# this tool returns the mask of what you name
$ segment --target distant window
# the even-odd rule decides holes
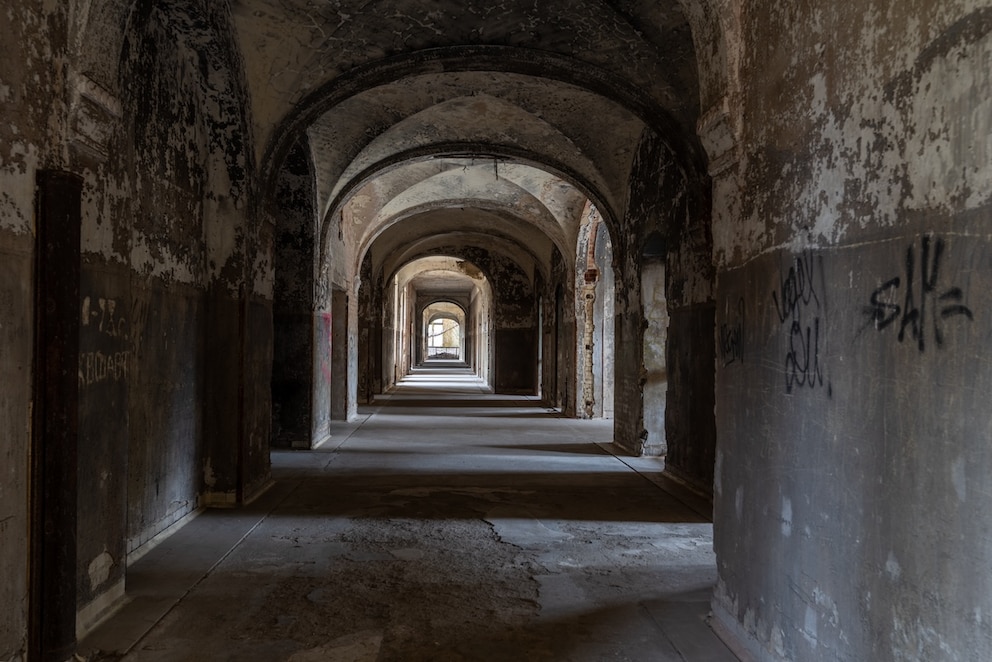
[[[428,326],[427,351],[427,360],[461,360],[461,328],[457,321],[449,319],[438,319],[433,321]]]

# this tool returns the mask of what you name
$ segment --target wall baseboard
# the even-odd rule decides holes
[[[133,539],[128,541],[128,545],[129,551],[127,557],[127,566],[129,567],[140,559],[146,554],[187,524],[197,517],[204,509],[198,508],[181,517],[161,531],[145,541],[135,545]]]
[[[114,614],[126,603],[125,594],[125,578],[121,579],[89,603],[77,611],[76,618],[76,638],[80,640],[95,629],[105,620]]]
[[[781,658],[773,655],[768,651],[755,639],[747,634],[741,625],[727,612],[713,600],[711,604],[711,615],[709,619],[709,625],[714,632],[734,655],[742,662],[786,662]]]

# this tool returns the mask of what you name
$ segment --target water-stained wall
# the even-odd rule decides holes
[[[715,538],[720,580],[714,606],[719,620],[763,660],[973,660],[992,656],[990,584],[992,485],[988,397],[992,376],[986,354],[992,319],[987,308],[992,277],[992,157],[992,10],[971,2],[838,4],[810,1],[752,5],[745,21],[742,77],[747,94],[734,110],[747,118],[734,180],[740,187],[740,216],[716,225],[718,474],[715,483]],[[715,204],[734,208],[733,199],[717,197]]]
[[[4,459],[0,479],[0,659],[16,659],[26,650],[28,594],[27,558],[28,550],[28,473],[31,432],[31,392],[32,384],[34,205],[36,171],[41,167],[61,166],[61,150],[49,140],[50,129],[64,123],[65,104],[61,103],[62,73],[47,64],[65,55],[67,35],[67,18],[64,7],[41,8],[38,3],[15,2],[5,7],[4,20],[0,25],[0,155],[0,317],[0,381],[4,385],[0,399],[0,457]]]
[[[0,484],[4,512],[0,512],[0,557],[10,574],[0,582],[0,660],[23,656],[26,644],[28,526],[22,504],[27,504],[31,348],[34,181],[38,167],[64,169],[82,177],[80,301],[67,314],[79,319],[79,413],[77,579],[75,588],[80,632],[121,596],[128,554],[198,507],[213,489],[245,499],[268,479],[268,372],[271,361],[271,235],[259,221],[249,120],[240,63],[225,7],[179,2],[163,8],[154,3],[59,6],[15,0],[7,9],[0,42],[0,191],[1,304],[6,318],[0,363],[5,385],[0,410],[0,450],[8,459],[8,475]]]
[[[235,493],[242,478],[235,478],[238,453],[244,468],[256,462],[251,440],[260,438],[254,414],[237,418],[238,411],[255,412],[237,399],[253,397],[251,368],[267,359],[254,357],[243,339],[257,331],[255,317],[267,317],[265,298],[272,295],[249,284],[265,279],[265,268],[252,263],[256,250],[250,247],[255,210],[247,180],[252,171],[243,99],[238,100],[238,63],[222,9],[207,11],[178,5],[169,10],[141,5],[129,16],[114,91],[90,81],[103,112],[95,116],[111,129],[106,146],[83,135],[76,160],[87,176],[82,249],[86,266],[110,277],[110,291],[91,291],[92,303],[116,300],[127,334],[127,374],[118,371],[114,378],[128,383],[127,417],[105,416],[104,422],[127,420],[128,452],[115,454],[126,463],[128,478],[127,540],[130,551],[200,505],[203,492]],[[102,398],[82,399],[81,410],[105,408]],[[115,558],[116,572],[123,572],[124,559]],[[101,535],[113,540],[119,533],[110,529]],[[203,345],[207,328],[213,345]],[[229,411],[236,423],[221,421]]]

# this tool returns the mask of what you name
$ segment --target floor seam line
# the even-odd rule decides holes
[[[322,470],[326,470],[330,465],[333,462],[339,457],[339,450],[379,411],[380,407],[365,416],[347,435],[337,446],[330,450],[330,456],[326,463],[322,466]]]
[[[681,648],[672,638],[662,622],[656,617],[643,601],[638,603],[638,608],[645,613],[671,647],[679,657],[682,662],[689,662]]]
[[[705,518],[707,522],[712,522],[712,515],[700,512],[698,508],[689,502],[674,491],[668,489],[663,485],[653,480],[646,475],[611,449],[612,444],[606,444],[599,442],[593,442],[599,447],[643,479],[659,490],[673,498],[694,513]]]
[[[294,494],[298,491],[304,482],[304,478],[299,478],[291,489],[259,518],[224,554],[208,568],[204,574],[200,577],[157,619],[121,654],[122,657],[127,656],[160,624],[200,585],[267,519]]]

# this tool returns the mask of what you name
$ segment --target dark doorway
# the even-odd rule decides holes
[[[29,660],[60,662],[71,657],[75,651],[78,399],[80,301],[80,237],[82,180],[73,174],[56,171],[40,171],[37,177],[36,220],[34,406],[33,410],[31,516]]]

